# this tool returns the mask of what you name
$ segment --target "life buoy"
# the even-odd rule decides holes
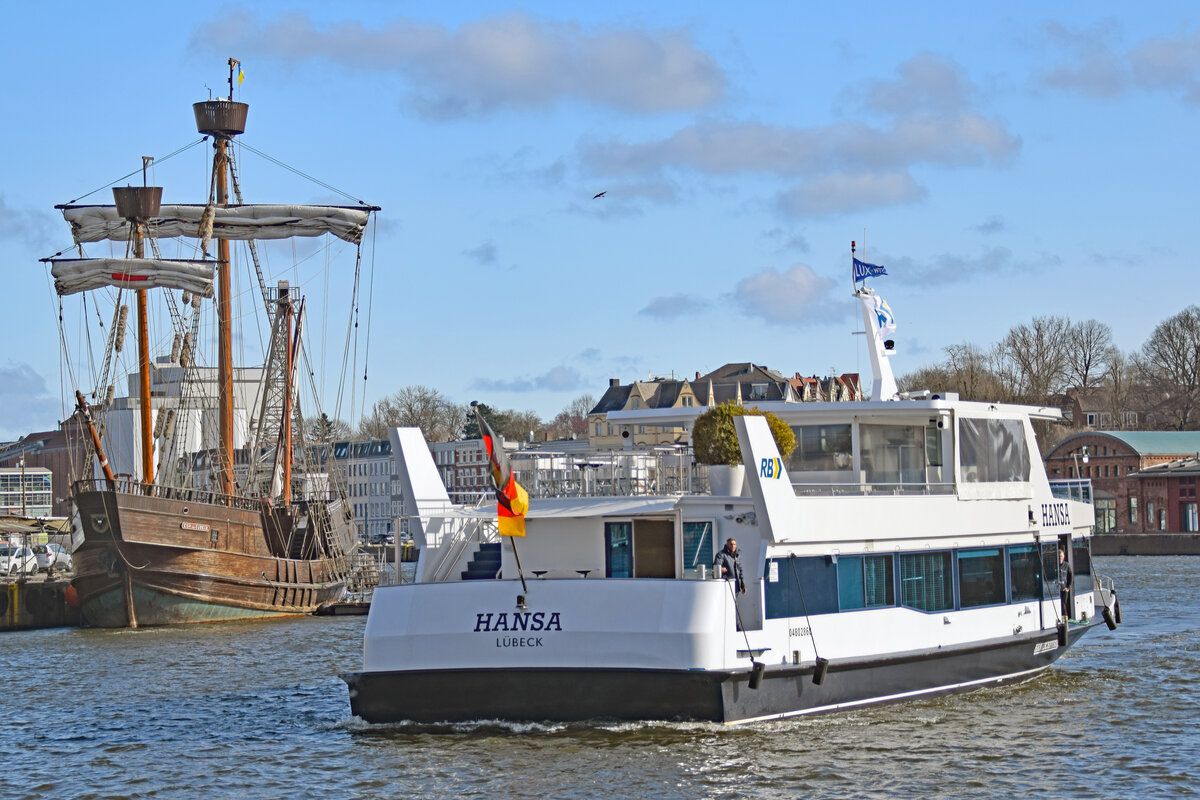
[[[79,600],[77,591],[73,584],[69,584],[64,593],[64,600],[67,605],[72,608],[79,608]]]

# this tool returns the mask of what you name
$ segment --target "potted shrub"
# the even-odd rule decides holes
[[[723,403],[709,409],[697,417],[692,429],[692,442],[695,461],[709,466],[710,492],[715,495],[740,495],[744,476],[741,451],[732,417],[747,415],[760,415],[765,416],[782,458],[786,459],[796,447],[796,440],[791,427],[776,415],[769,412],[763,413],[756,407],[748,409],[733,403]]]

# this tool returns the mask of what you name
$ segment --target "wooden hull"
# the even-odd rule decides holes
[[[342,554],[332,555],[326,547],[321,554],[303,557],[311,547],[311,532],[291,529],[294,519],[289,509],[274,509],[256,501],[240,500],[236,505],[210,501],[214,498],[176,492],[175,497],[105,489],[75,492],[84,541],[75,554],[75,584],[84,624],[99,627],[139,627],[310,614],[320,605],[338,600],[345,591],[348,559]]]

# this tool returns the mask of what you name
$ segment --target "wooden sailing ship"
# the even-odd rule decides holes
[[[79,247],[85,242],[127,242],[126,258],[50,260],[58,295],[97,290],[120,302],[132,291],[137,301],[139,417],[135,425],[137,474],[116,474],[106,458],[103,415],[113,399],[103,368],[91,403],[77,390],[77,408],[98,473],[72,484],[77,517],[76,589],[85,623],[100,627],[131,627],[306,614],[343,596],[357,542],[351,506],[337,480],[308,481],[305,496],[293,496],[293,461],[307,450],[292,428],[299,421],[294,382],[299,351],[303,301],[296,302],[286,280],[269,289],[258,271],[272,335],[257,397],[258,420],[240,434],[253,440],[234,452],[235,425],[230,242],[331,234],[358,247],[374,206],[261,206],[230,203],[231,141],[244,131],[248,105],[233,100],[235,60],[230,60],[229,97],[193,104],[198,131],[213,140],[212,179],[206,205],[162,206],[160,187],[114,187],[115,206],[60,206]],[[176,296],[198,316],[201,298],[216,297],[216,408],[154,408],[150,380],[162,370],[151,365],[146,293],[162,290],[177,328],[171,358],[181,376],[196,372],[194,335],[199,327],[178,310]],[[179,452],[181,439],[171,433],[177,410],[181,421],[187,413],[204,441],[216,412],[216,447],[200,448],[211,469],[203,486],[178,464],[196,463],[197,453]],[[157,239],[172,237],[198,238],[199,260],[175,260],[158,257]],[[105,370],[124,322],[123,312],[114,314]],[[216,239],[216,260],[207,259],[208,245]],[[145,254],[147,240],[153,245],[153,257]]]

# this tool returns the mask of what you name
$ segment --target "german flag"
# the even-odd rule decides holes
[[[498,528],[501,536],[525,536],[525,514],[529,506],[529,500],[527,492],[515,479],[502,444],[483,416],[477,413],[477,419],[487,454],[498,505]]]

